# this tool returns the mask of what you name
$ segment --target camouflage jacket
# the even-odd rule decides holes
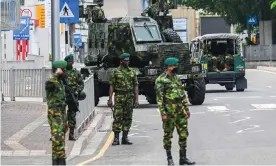
[[[91,12],[92,16],[92,21],[95,22],[100,22],[104,20],[105,19],[105,15],[103,9],[101,7],[97,6],[95,6],[92,10]]]
[[[159,15],[160,10],[159,6],[155,5],[154,5],[147,7],[143,12],[142,14],[144,17],[147,13],[148,15],[148,16],[154,19],[155,17]]]
[[[48,79],[45,83],[46,98],[48,107],[48,109],[54,109],[52,110],[61,109],[65,109],[66,105],[65,100],[66,102],[65,89],[65,88],[61,80],[59,80],[56,76],[52,76],[52,77]]]
[[[110,85],[112,85],[115,93],[118,92],[127,92],[134,93],[134,89],[138,84],[138,80],[136,75],[136,71],[130,68],[125,68],[120,66],[112,71],[110,78]]]
[[[68,83],[68,87],[72,90],[71,91],[75,92],[79,94],[82,90],[83,92],[84,87],[84,83],[82,78],[80,72],[74,68],[67,70],[66,71],[67,79]],[[69,94],[66,95],[69,96]]]
[[[187,113],[189,110],[187,106],[187,102],[188,102],[185,94],[184,87],[183,87],[180,79],[179,79],[177,75],[168,76],[167,73],[163,73],[156,79],[155,84],[155,86],[157,102],[161,115],[165,115],[169,112],[174,110],[167,110],[171,108],[166,107],[179,101],[179,105],[180,103]]]

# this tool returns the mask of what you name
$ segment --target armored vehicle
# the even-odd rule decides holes
[[[205,78],[206,84],[219,84],[224,87],[228,90],[233,90],[236,85],[236,91],[244,91],[247,87],[247,80],[245,77],[245,57],[241,56],[240,45],[240,40],[239,35],[228,33],[219,33],[215,34],[208,34],[201,36],[197,37],[191,41],[190,47],[192,58],[199,62],[204,64],[204,69],[208,76]]]
[[[85,77],[92,73],[94,74],[95,97],[95,105],[97,105],[100,97],[109,95],[109,80],[111,71],[120,65],[119,55],[124,52],[127,52],[131,54],[129,66],[136,70],[139,84],[139,91],[140,95],[145,95],[147,100],[151,104],[156,104],[155,84],[155,80],[165,69],[164,60],[168,57],[175,57],[179,59],[179,71],[178,73],[186,89],[190,103],[194,105],[201,105],[205,99],[205,83],[204,79],[205,75],[202,64],[191,63],[191,59],[189,51],[189,45],[185,43],[182,43],[181,39],[173,29],[172,20],[171,16],[162,15],[162,16],[156,18],[155,20],[146,16],[130,16],[113,18],[109,21],[105,23],[88,23],[88,55],[85,59],[85,63],[86,67],[81,69],[81,72]]]

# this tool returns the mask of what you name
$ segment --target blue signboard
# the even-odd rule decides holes
[[[74,46],[81,48],[82,46],[82,39],[81,34],[79,34],[75,33],[74,36]]]
[[[20,29],[14,30],[13,33],[13,40],[29,40],[30,38],[30,17],[28,16],[21,16],[20,19]]]
[[[60,23],[78,23],[79,21],[79,0],[60,0]]]
[[[250,25],[254,25],[258,24],[257,16],[255,15],[253,16],[248,16],[247,20],[247,24]]]

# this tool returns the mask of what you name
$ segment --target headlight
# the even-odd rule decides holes
[[[158,73],[157,69],[148,69],[147,72],[148,75],[157,75]]]
[[[199,72],[200,70],[199,66],[192,66],[192,72]]]

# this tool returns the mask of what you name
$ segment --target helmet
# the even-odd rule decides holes
[[[86,97],[86,93],[82,91],[82,93],[81,91],[78,97],[78,100],[84,100]]]

